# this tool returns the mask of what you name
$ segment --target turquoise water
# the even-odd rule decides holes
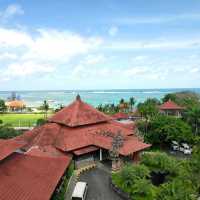
[[[72,91],[66,90],[58,91],[60,90],[54,91],[15,91],[18,96],[19,94],[21,98],[25,101],[28,106],[40,106],[43,102],[44,100],[48,100],[49,103],[51,107],[56,107],[60,104],[66,105],[73,101],[77,94],[80,94],[81,98],[88,103],[94,106],[96,106],[100,104],[113,103],[118,103],[121,98],[123,98],[127,101],[130,97],[134,97],[137,101],[137,102],[141,102],[148,98],[152,98],[154,97],[160,99],[165,95],[172,92],[191,90],[200,94],[200,88],[196,89],[138,89],[116,90],[91,90],[77,91],[79,90]],[[0,98],[5,100],[11,95],[11,91],[0,91]]]

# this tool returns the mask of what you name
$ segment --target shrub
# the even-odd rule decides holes
[[[14,129],[12,128],[8,125],[1,125],[0,128],[0,139],[9,139],[17,136],[21,134],[22,134],[22,132]]]
[[[41,118],[37,120],[36,125],[39,126],[44,125],[46,122],[46,120],[42,118]]]

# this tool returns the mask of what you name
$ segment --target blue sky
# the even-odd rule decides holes
[[[99,1],[91,0],[61,0],[57,1],[49,0],[24,0],[18,1],[4,0],[0,0],[0,90],[76,89],[100,89],[159,88],[173,88],[200,87],[200,1],[194,0],[170,0],[166,1],[160,0],[103,0]]]

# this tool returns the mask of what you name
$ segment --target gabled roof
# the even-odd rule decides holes
[[[1,140],[0,138],[0,160],[2,160],[14,152],[18,149],[24,146],[26,144],[23,142],[18,142],[14,140],[11,139],[7,140]]]
[[[100,123],[101,122],[105,122],[111,120],[111,118],[103,113],[94,108],[81,100],[80,96],[78,95],[75,101],[71,104],[55,114],[55,115],[48,120],[49,122],[53,122],[65,125],[71,127],[75,127],[84,125]]]
[[[0,164],[0,199],[3,200],[49,200],[51,197],[60,179],[69,165],[72,158],[67,156],[63,157],[58,157],[54,158],[50,157],[42,157],[27,155],[15,153],[8,158],[3,160]]]
[[[164,103],[159,107],[161,111],[162,110],[180,110],[184,109],[184,108],[178,105],[174,102],[170,100],[168,100],[168,101]]]
[[[122,119],[128,119],[129,117],[129,115],[125,113],[121,112],[119,112],[111,116],[113,117],[113,118],[118,120],[119,118],[119,120]]]

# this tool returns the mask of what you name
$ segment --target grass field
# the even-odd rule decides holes
[[[0,114],[0,120],[4,121],[3,122],[3,124],[9,124],[13,126],[14,127],[30,127],[35,125],[38,119],[43,118],[44,118],[44,114]],[[48,114],[49,117],[52,114]]]

